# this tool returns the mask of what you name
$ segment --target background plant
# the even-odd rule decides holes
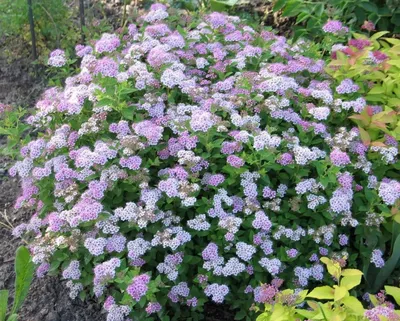
[[[26,116],[28,112],[26,109],[20,107],[18,108],[8,105],[0,104],[0,135],[4,135],[5,139],[6,139],[5,146],[2,146],[0,153],[5,156],[9,156],[14,159],[18,156],[19,152],[19,148],[23,145],[27,144],[30,140],[30,136],[26,134],[30,126],[24,122],[24,116]]]
[[[75,45],[81,41],[82,36],[80,28],[79,15],[77,1],[49,0],[33,0],[32,5],[37,43],[37,49],[39,56],[39,63],[43,62],[43,58],[47,56],[51,50],[60,47],[64,48],[68,52],[73,53]],[[31,42],[31,35],[29,30],[28,11],[28,5],[26,0],[5,0],[0,3],[0,37],[3,41],[3,49],[7,58],[13,59],[19,56],[26,56],[26,51],[30,52]],[[95,1],[90,1],[85,9],[85,14],[86,24],[83,28],[84,37],[89,39],[112,29],[111,25],[104,8],[101,2]]]
[[[312,38],[317,37],[323,37],[322,26],[329,20],[339,20],[351,27],[353,31],[359,31],[364,22],[368,20],[374,23],[379,30],[386,30],[395,34],[400,33],[400,3],[395,0],[388,0],[384,1],[378,0],[371,1],[367,0],[362,0],[358,1],[354,0],[324,0],[320,1],[312,0],[308,1],[298,0],[278,0],[274,2],[274,12],[282,10],[282,15],[286,17],[296,17],[296,26],[294,26],[294,33],[296,37],[304,36]]]
[[[32,7],[35,20],[35,28],[37,36],[37,43],[38,51],[43,54],[48,54],[49,50],[62,46],[66,48],[72,43],[76,43],[79,38],[78,30],[74,23],[72,6],[68,2],[60,0],[36,0],[32,2]],[[0,37],[3,38],[12,50],[16,49],[12,43],[19,38],[24,45],[30,44],[31,36],[29,31],[28,10],[28,5],[26,0],[5,0],[0,3]],[[15,57],[15,51],[12,53]],[[23,44],[20,48],[24,48]]]

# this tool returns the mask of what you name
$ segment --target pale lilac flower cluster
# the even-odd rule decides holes
[[[322,30],[326,33],[339,34],[343,34],[347,32],[348,32],[348,28],[344,26],[343,25],[340,21],[334,20],[329,20],[322,28]]]
[[[61,67],[65,65],[67,61],[67,59],[64,51],[59,49],[57,49],[50,53],[50,56],[48,60],[48,64],[51,66],[56,67]]]
[[[209,298],[210,296],[212,300],[217,303],[221,303],[224,301],[225,297],[229,292],[229,288],[225,285],[220,285],[216,283],[214,283],[209,285],[205,288],[204,292]]]
[[[357,92],[359,90],[359,86],[356,84],[350,79],[344,79],[336,88],[337,93],[342,94],[349,94]]]
[[[148,289],[148,284],[150,280],[150,276],[147,275],[147,274],[144,274],[134,277],[132,283],[128,286],[127,291],[127,292],[134,300],[138,301],[142,298],[141,297],[145,295]]]
[[[68,279],[74,280],[78,280],[80,278],[81,274],[80,268],[79,270],[80,265],[79,261],[75,260],[74,260],[70,262],[69,266],[65,269],[63,271],[63,278]]]
[[[383,258],[382,259],[383,253],[381,250],[377,249],[376,249],[372,251],[371,259],[371,263],[373,263],[377,268],[381,268],[384,266],[385,262]]]

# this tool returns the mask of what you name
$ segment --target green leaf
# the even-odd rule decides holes
[[[373,13],[377,13],[378,12],[378,8],[375,3],[368,1],[366,2],[360,2],[359,1],[358,6],[364,9],[365,11]]]
[[[134,118],[134,112],[135,108],[133,107],[127,107],[123,109],[122,108],[121,113],[124,118],[124,119],[133,120]]]
[[[310,17],[310,14],[305,12],[300,13],[297,17],[296,24],[298,24],[307,19]]]
[[[291,17],[295,16],[301,12],[302,10],[302,2],[292,1],[288,3],[284,11],[283,10],[282,16],[287,17]]]
[[[17,314],[13,314],[9,316],[7,320],[8,321],[17,321],[18,319],[18,315]]]
[[[400,224],[398,222],[394,221],[393,220],[392,230],[392,234],[391,247],[392,252],[393,250],[394,244],[396,239],[400,234]]]
[[[316,6],[314,11],[317,17],[318,18],[322,16],[324,12],[325,8],[324,3],[320,3],[317,5]]]
[[[126,95],[134,92],[139,91],[136,88],[132,87],[128,88],[130,87],[126,88],[122,88],[120,91],[120,94]]]
[[[273,12],[276,12],[280,10],[287,4],[288,0],[277,0],[274,5],[273,8]]]
[[[1,290],[0,293],[0,321],[5,321],[5,319],[7,311],[8,301],[9,291],[7,290]]]
[[[229,0],[225,1],[221,0],[211,0],[210,2],[210,6],[211,10],[216,11],[224,11],[228,8],[226,7],[232,7],[236,5],[238,1],[239,0]]]
[[[379,291],[382,287],[395,268],[400,258],[400,234],[396,239],[393,249],[391,257],[389,258],[385,264],[385,266],[381,269],[376,278],[374,284],[372,288],[373,293],[375,293]]]
[[[385,286],[385,290],[387,294],[391,295],[395,300],[398,305],[400,305],[400,288],[391,286]]]
[[[15,269],[16,276],[15,283],[15,294],[13,307],[11,313],[16,313],[21,306],[27,295],[33,278],[34,270],[34,265],[31,259],[30,253],[26,247],[21,246],[16,250]]]
[[[235,320],[241,320],[245,318],[246,316],[246,312],[245,310],[241,310],[235,314]]]

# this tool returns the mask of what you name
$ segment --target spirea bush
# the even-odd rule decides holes
[[[324,61],[309,58],[307,42],[294,43],[269,31],[256,30],[234,17],[214,12],[184,28],[172,29],[166,8],[156,3],[139,21],[120,34],[105,34],[90,46],[78,45],[76,55],[81,58],[80,71],[66,79],[65,88],[49,88],[37,104],[37,112],[29,118],[29,123],[43,131],[39,137],[21,149],[22,158],[9,172],[22,178],[22,192],[15,207],[29,206],[36,209],[32,219],[14,229],[14,234],[30,240],[30,247],[38,276],[61,273],[72,298],[88,293],[103,301],[108,321],[136,320],[169,319],[168,314],[176,319],[187,311],[201,311],[205,302],[226,303],[239,310],[237,318],[255,319],[256,305],[266,303],[261,283],[283,284],[282,288],[299,289],[333,281],[319,259],[325,256],[378,272],[391,254],[391,212],[399,204],[400,186],[393,168],[397,155],[397,142],[390,137],[377,150],[365,145],[349,115],[362,112],[368,104],[351,79],[337,81],[324,72]],[[65,65],[68,58],[59,50],[51,54],[49,64],[58,67]]]

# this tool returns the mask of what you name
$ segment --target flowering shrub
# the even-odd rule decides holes
[[[168,24],[168,13],[163,5],[155,4],[141,19],[139,26],[129,25],[127,34],[116,35],[106,34],[91,47],[77,46],[77,55],[82,57],[80,72],[67,79],[65,88],[49,88],[37,104],[37,112],[29,118],[30,125],[44,129],[42,136],[21,149],[22,159],[9,172],[22,178],[22,192],[15,207],[30,206],[37,210],[30,221],[17,227],[13,234],[31,236],[30,248],[40,276],[61,271],[73,298],[89,293],[102,300],[108,313],[107,320],[145,320],[155,313],[163,320],[169,320],[167,307],[201,310],[205,301],[226,302],[235,308],[241,307],[236,319],[251,318],[256,305],[267,302],[260,283],[285,283],[285,287],[300,288],[330,280],[320,257],[347,258],[348,265],[380,270],[391,253],[391,240],[382,224],[388,229],[394,224],[389,213],[399,205],[400,187],[392,166],[396,162],[397,146],[387,146],[376,150],[362,143],[358,130],[348,116],[365,108],[368,103],[351,80],[337,81],[324,72],[324,61],[308,58],[307,43],[294,43],[267,31],[257,31],[243,24],[239,18],[213,12],[189,27],[171,30]],[[60,51],[52,57],[65,57]]]

